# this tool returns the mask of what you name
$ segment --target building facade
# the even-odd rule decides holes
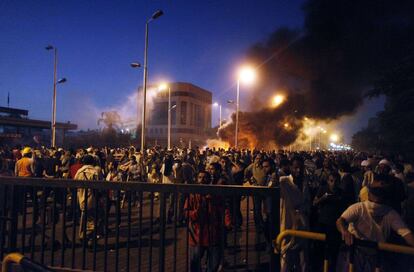
[[[51,125],[50,121],[37,120],[28,118],[28,110],[5,107],[0,107],[0,144],[15,144],[40,145],[50,146]],[[57,122],[56,125],[57,137],[56,137],[58,146],[59,145],[63,144],[66,132],[70,130],[77,130],[77,125],[69,122],[65,123],[61,123]]]
[[[200,145],[204,144],[208,137],[208,133],[211,129],[212,93],[190,83],[178,82],[168,84],[172,95],[171,96],[171,144],[177,146],[184,147]],[[163,146],[167,146],[168,124],[168,89],[161,92],[157,92],[153,97],[153,104],[149,116],[147,129],[148,144],[153,145],[157,144]]]

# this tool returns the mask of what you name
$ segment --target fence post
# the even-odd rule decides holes
[[[159,221],[160,226],[159,233],[160,231],[159,255],[159,271],[162,272],[165,270],[165,237],[166,217],[166,193],[162,192],[160,192],[160,203],[159,207],[160,211],[160,223]],[[174,220],[174,224],[177,224],[176,220]],[[177,219],[177,215],[175,215],[176,217]]]
[[[7,194],[8,189],[7,185],[0,185],[0,259],[3,259],[3,255],[6,248],[5,247],[6,238],[7,218],[7,198],[8,192]]]
[[[270,198],[271,209],[270,207],[270,223],[269,230],[270,240],[272,241],[276,238],[280,231],[280,192],[279,188],[270,188],[271,195],[266,197]],[[269,253],[269,271],[280,271],[280,255],[275,253],[272,247]]]
[[[20,189],[19,191],[17,186],[11,186],[12,190],[12,196],[10,203],[11,210],[10,219],[10,224],[8,232],[9,234],[8,248],[9,252],[14,252],[17,248],[17,242],[18,220],[18,205],[20,205],[21,194],[21,190]]]

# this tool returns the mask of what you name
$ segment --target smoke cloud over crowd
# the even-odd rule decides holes
[[[109,107],[99,107],[91,99],[87,99],[76,104],[74,109],[82,118],[76,121],[81,129],[97,128],[102,129],[106,128],[106,123],[103,119],[108,118],[102,113],[115,113],[119,117],[113,124],[115,129],[131,129],[131,131],[139,125],[141,121],[142,108],[137,106],[143,104],[142,100],[143,98],[142,91],[138,92],[136,90],[132,90],[128,96],[122,100]],[[153,108],[153,98],[155,94],[155,88],[148,88],[147,97],[147,111],[150,112]]]
[[[239,141],[241,147],[276,147],[289,145],[301,136],[305,118],[310,118],[327,122],[352,113],[362,104],[367,92],[373,88],[377,79],[388,69],[396,65],[414,50],[414,5],[411,1],[348,1],[310,0],[304,5],[305,21],[302,30],[283,28],[278,29],[263,42],[253,45],[247,54],[247,61],[255,65],[260,78],[249,100],[256,110],[247,112],[239,112]],[[234,144],[234,127],[235,117],[233,113],[231,121],[219,130],[219,135],[222,140]],[[286,95],[286,101],[273,108],[266,103],[277,93]],[[266,105],[258,111],[257,105]]]

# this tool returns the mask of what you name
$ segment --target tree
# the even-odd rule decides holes
[[[383,152],[403,154],[414,159],[414,121],[414,53],[410,53],[407,57],[384,73],[375,84],[375,88],[367,95],[373,97],[381,95],[385,95],[386,101],[383,111],[379,113],[375,119],[375,126],[369,124],[366,128],[356,133],[353,137],[353,144],[357,149],[366,150],[378,150]]]

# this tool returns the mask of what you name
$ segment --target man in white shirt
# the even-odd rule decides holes
[[[351,205],[341,216],[337,221],[337,227],[341,234],[343,239],[347,245],[352,245],[354,237],[358,239],[376,242],[386,242],[390,235],[391,229],[398,234],[411,246],[414,246],[414,237],[410,230],[405,224],[398,213],[390,207],[384,204],[390,196],[390,183],[388,175],[377,175],[369,187],[368,200]],[[375,255],[367,254],[368,253],[357,249],[354,256],[354,261],[355,271],[372,271],[375,264]]]

